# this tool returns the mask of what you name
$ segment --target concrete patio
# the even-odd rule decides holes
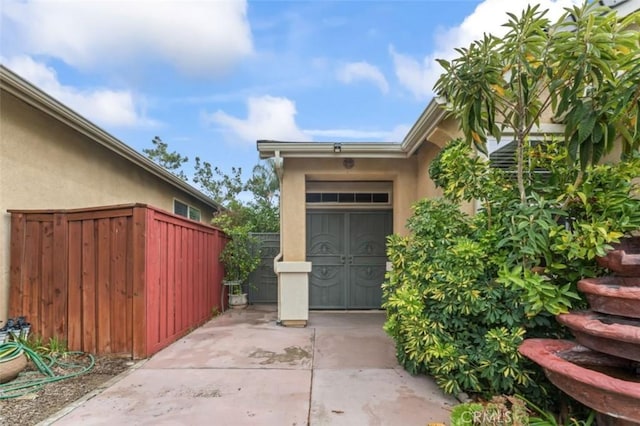
[[[161,425],[408,425],[426,426],[432,423],[448,423],[450,410],[456,403],[455,399],[445,396],[428,377],[411,377],[396,362],[394,344],[382,329],[385,317],[383,312],[375,311],[352,312],[311,312],[308,328],[284,328],[276,325],[275,306],[256,306],[244,311],[228,311],[163,350],[92,399],[74,405],[45,424],[66,425],[93,425],[112,424]]]

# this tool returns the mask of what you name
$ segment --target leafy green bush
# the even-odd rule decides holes
[[[565,337],[553,316],[583,303],[576,290],[577,280],[601,273],[593,260],[628,231],[640,228],[640,200],[630,196],[634,189],[631,176],[640,176],[640,161],[634,157],[615,165],[599,165],[585,169],[583,184],[577,189],[570,184],[559,186],[556,182],[572,182],[574,170],[563,147],[551,141],[531,149],[539,153],[538,161],[531,161],[526,201],[521,202],[517,191],[503,172],[489,168],[488,161],[476,156],[466,144],[456,141],[445,148],[435,160],[431,170],[432,179],[443,187],[445,198],[423,200],[414,205],[414,213],[407,224],[410,234],[406,237],[395,235],[388,238],[388,255],[393,266],[383,287],[388,318],[384,328],[395,340],[399,362],[411,373],[429,373],[447,393],[470,392],[486,396],[520,393],[537,402],[543,402],[548,391],[539,369],[519,354],[517,348],[526,337]],[[457,201],[478,198],[483,207],[473,218],[461,212]],[[464,186],[455,178],[463,174]],[[548,173],[533,173],[543,169]]]
[[[219,259],[224,265],[224,280],[229,281],[238,281],[244,284],[250,275],[260,264],[260,252],[257,239],[251,235],[249,225],[245,223],[239,223],[236,217],[229,213],[223,212],[214,217],[212,224],[219,227],[229,238],[220,254]],[[243,293],[240,286],[233,286],[232,290],[237,294]]]
[[[481,231],[482,215],[472,218],[460,212],[458,206],[445,200],[422,200],[414,207],[415,213],[407,225],[412,233],[409,237],[391,236],[388,242],[388,251],[393,267],[383,287],[388,318],[385,329],[396,341],[398,360],[412,373],[432,374],[439,386],[449,393],[464,391],[493,394],[514,392],[518,386],[529,386],[533,383],[531,370],[520,367],[522,360],[516,349],[525,336],[525,326],[532,325],[520,301],[524,291],[510,289],[496,281],[500,258],[496,237]]]

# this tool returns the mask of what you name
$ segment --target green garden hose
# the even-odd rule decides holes
[[[38,371],[23,372],[14,380],[4,384],[0,384],[0,399],[6,399],[15,398],[39,390],[46,384],[79,376],[88,372],[95,366],[95,359],[93,355],[82,352],[65,352],[62,356],[48,355],[41,355],[19,342],[9,342],[0,344],[0,362],[7,361],[23,353],[33,362]],[[67,362],[66,358],[77,358],[84,357],[87,361],[81,364],[74,362]],[[64,370],[65,374],[57,374],[53,371],[58,368]]]

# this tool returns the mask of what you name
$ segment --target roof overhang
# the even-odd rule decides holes
[[[402,142],[403,150],[409,155],[411,155],[420,148],[422,144],[440,123],[447,113],[443,105],[443,101],[437,98],[432,98],[432,99],[407,134]]]
[[[221,210],[221,206],[203,193],[169,172],[111,135],[39,89],[2,65],[0,65],[0,89],[9,93],[28,104],[87,137],[93,141],[105,147],[117,155],[125,159],[193,197],[216,210]]]
[[[409,158],[416,152],[429,135],[438,125],[446,113],[439,102],[432,100],[401,143],[397,142],[297,142],[262,140],[257,140],[257,147],[261,159],[272,158],[337,158],[341,157],[360,158]]]
[[[379,143],[373,142],[369,143],[357,142],[291,142],[264,140],[258,140],[257,146],[261,159],[276,157],[289,158],[338,158],[342,157],[361,158],[406,158],[406,153],[403,151],[400,143]]]

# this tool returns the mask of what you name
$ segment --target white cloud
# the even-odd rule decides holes
[[[391,130],[372,130],[350,129],[303,129],[304,133],[321,138],[336,140],[348,140],[374,142],[380,141],[389,142],[401,142],[410,129],[409,125],[402,124],[396,126]]]
[[[251,31],[247,17],[247,5],[245,1],[222,0],[216,1],[137,0],[133,1],[61,1],[30,0],[26,1],[2,1],[2,20],[11,27],[13,41],[20,45],[12,47],[30,54],[40,54],[58,58],[75,67],[93,69],[118,65],[126,68],[128,64],[144,61],[169,63],[178,70],[194,75],[206,75],[226,72],[237,60],[253,52]]]
[[[389,46],[389,52],[394,63],[395,73],[400,83],[418,99],[423,100],[433,95],[432,88],[439,76],[443,70],[434,59],[438,58],[450,60],[457,56],[454,49],[458,47],[466,47],[473,41],[481,38],[484,33],[491,33],[495,35],[503,34],[508,30],[501,26],[508,19],[506,12],[518,14],[530,3],[539,4],[542,10],[549,9],[548,18],[555,20],[562,14],[563,8],[575,4],[577,0],[540,0],[532,3],[526,0],[486,0],[477,6],[473,13],[464,19],[460,25],[455,27],[442,29],[436,34],[436,50],[431,52],[420,60],[397,51],[394,46]]]
[[[329,138],[339,140],[349,139],[352,140],[357,140],[378,141],[384,139],[386,140],[390,134],[390,132],[386,131],[366,130],[350,129],[305,129],[304,133],[314,136],[318,136],[322,138]]]
[[[391,132],[390,131],[384,141],[392,142],[402,142],[407,134],[411,128],[411,126],[407,124],[401,124],[394,127]]]
[[[245,143],[255,143],[256,140],[263,139],[286,141],[302,141],[309,140],[309,136],[299,129],[295,121],[296,107],[294,102],[286,98],[270,96],[250,97],[247,102],[248,110],[248,115],[246,119],[237,118],[219,110],[205,117],[206,121],[212,122],[231,132],[235,137]]]
[[[10,69],[43,91],[77,112],[91,120],[102,125],[125,126],[146,126],[158,124],[142,115],[136,105],[136,101],[132,92],[127,91],[104,89],[86,90],[82,91],[70,86],[61,84],[54,69],[23,55],[7,59],[3,58],[2,62]]]
[[[220,110],[204,116],[204,120],[209,123],[213,123],[229,134],[228,139],[239,141],[248,144],[253,144],[258,140],[299,141],[327,140],[378,141],[402,141],[410,126],[403,125],[397,126],[392,131],[378,130],[344,129],[300,129],[295,120],[296,113],[296,106],[292,100],[281,97],[268,96],[250,97],[247,102],[248,113],[246,118],[238,118]]]
[[[382,93],[388,93],[389,87],[387,80],[378,68],[366,62],[354,62],[343,65],[338,71],[337,76],[338,80],[346,84],[349,84],[356,81],[367,81],[372,83],[378,87]]]

